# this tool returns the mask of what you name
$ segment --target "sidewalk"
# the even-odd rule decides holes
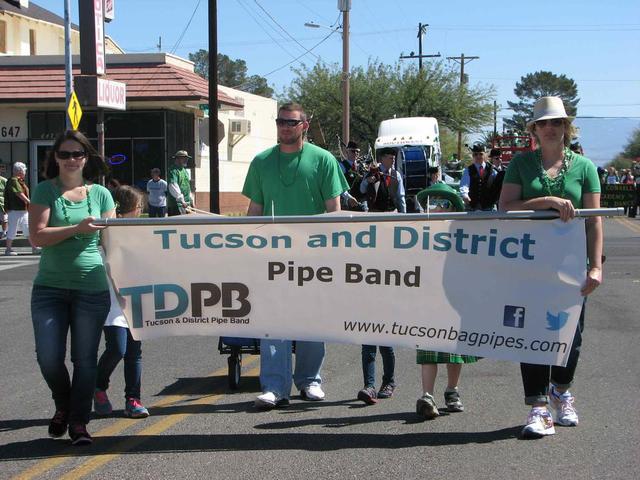
[[[28,239],[21,235],[18,235],[14,240],[12,245],[12,249],[20,255],[32,255],[31,250],[31,245]],[[0,256],[3,256],[6,246],[6,240],[2,239],[0,242]]]

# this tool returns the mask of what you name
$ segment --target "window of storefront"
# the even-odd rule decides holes
[[[193,115],[185,113],[165,110],[149,111],[105,112],[105,157],[111,168],[111,176],[124,184],[135,185],[144,189],[150,176],[150,170],[155,167],[160,168],[165,179],[168,166],[172,163],[171,156],[178,150],[187,150],[193,157],[194,133]],[[64,130],[64,114],[60,112],[30,112],[29,117],[30,140],[43,139],[52,139],[60,132]],[[92,143],[97,147],[96,112],[86,111],[83,115],[79,129],[84,132]]]
[[[28,164],[28,142],[0,142],[0,164],[4,165],[5,170],[4,170],[7,175],[11,176],[13,164],[17,162]]]

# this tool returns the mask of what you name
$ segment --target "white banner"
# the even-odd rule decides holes
[[[180,335],[208,335],[305,340],[403,346],[542,364],[566,364],[582,304],[580,289],[586,273],[586,248],[584,219],[564,223],[558,220],[411,221],[356,223],[340,219],[333,223],[202,225],[172,225],[168,218],[166,226],[111,226],[104,232],[108,268],[135,339]]]

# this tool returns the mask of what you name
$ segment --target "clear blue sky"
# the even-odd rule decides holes
[[[351,21],[351,65],[364,65],[372,57],[387,63],[396,63],[400,54],[418,50],[417,31],[419,22],[430,24],[423,43],[423,53],[440,53],[443,57],[460,55],[481,57],[464,66],[471,84],[479,83],[495,85],[498,104],[506,108],[506,100],[515,100],[512,89],[521,76],[540,70],[566,75],[577,82],[579,91],[578,116],[613,117],[635,117],[629,123],[640,124],[640,2],[627,0],[542,0],[531,2],[454,0],[438,2],[411,0],[352,0]],[[264,75],[279,93],[294,78],[289,66],[268,74],[301,56],[301,61],[311,66],[318,59],[330,63],[342,63],[341,36],[337,32],[309,54],[302,47],[310,49],[328,34],[330,30],[305,28],[303,23],[312,21],[329,27],[338,20],[337,0],[218,0],[219,52],[246,60],[250,74]],[[154,52],[161,35],[163,50],[185,57],[191,52],[207,47],[207,0],[115,0],[116,18],[105,30],[126,52]],[[64,0],[40,0],[34,2],[62,16]],[[73,19],[77,21],[77,0],[72,0]],[[503,109],[498,116],[509,116],[509,111]]]

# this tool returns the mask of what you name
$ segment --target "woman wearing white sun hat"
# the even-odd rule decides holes
[[[500,200],[500,210],[558,210],[561,221],[568,221],[575,217],[575,208],[600,208],[600,183],[595,165],[588,159],[571,151],[569,147],[577,129],[571,123],[574,118],[567,115],[561,97],[542,97],[535,103],[532,121],[527,122],[527,130],[538,139],[539,148],[535,151],[524,153],[515,157],[509,164],[505,177]],[[565,426],[575,426],[579,423],[577,413],[573,405],[574,399],[568,389],[572,384],[581,346],[584,321],[584,303],[566,367],[526,364],[521,364],[521,370],[526,404],[532,406],[522,433],[522,437],[537,438],[555,433],[554,423],[548,408],[549,402],[556,415],[555,422]],[[602,283],[602,265],[603,233],[601,217],[591,217],[586,220],[586,234],[588,262],[587,276],[580,293],[586,297]]]

